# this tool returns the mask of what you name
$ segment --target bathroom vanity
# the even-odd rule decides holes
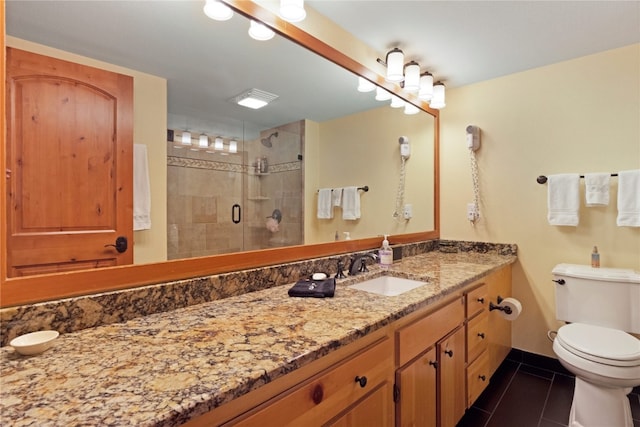
[[[487,312],[488,300],[479,313],[488,313],[487,346],[473,352],[475,359],[470,361],[468,351],[474,347],[468,334],[478,310],[471,308],[478,289],[486,289],[490,299],[510,295],[510,266],[516,256],[473,252],[445,253],[434,251],[410,257],[391,267],[388,273],[426,281],[426,285],[393,298],[348,288],[349,283],[383,274],[375,265],[368,273],[339,281],[334,298],[290,298],[287,294],[290,284],[114,324],[61,335],[49,351],[34,357],[19,357],[10,346],[0,349],[0,410],[4,421],[17,426],[31,423],[57,425],[103,425],[124,423],[143,426],[215,425],[229,422],[251,424],[252,417],[259,417],[261,425],[297,420],[318,424],[354,425],[370,418],[388,426],[428,414],[430,424],[439,421],[432,416],[439,413],[441,425],[455,420],[471,402],[466,389],[481,390],[478,386],[467,386],[484,374],[484,385],[510,347],[510,325],[496,312]],[[416,389],[440,408],[435,412],[409,400]],[[433,374],[416,377],[409,373],[422,371]],[[427,362],[438,361],[438,370]],[[447,387],[452,378],[456,386]]]

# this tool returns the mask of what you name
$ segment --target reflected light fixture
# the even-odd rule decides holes
[[[214,149],[217,150],[223,150],[224,147],[223,140],[221,137],[216,137],[214,141]]]
[[[420,86],[418,94],[419,99],[426,101],[430,101],[433,95],[433,76],[428,72],[424,72],[420,77]]]
[[[440,109],[446,107],[445,98],[445,85],[441,82],[436,82],[433,87],[433,96],[430,102],[429,106],[434,109]]]
[[[280,0],[280,6],[279,13],[282,18],[283,19],[289,22],[299,22],[305,19],[306,13],[304,6],[304,0]]]
[[[391,97],[391,101],[390,106],[393,108],[400,108],[405,106],[405,101],[399,97],[395,95],[392,95]]]
[[[375,100],[380,101],[386,101],[390,99],[391,99],[391,93],[384,89],[380,87],[377,87],[376,90]]]
[[[394,82],[399,83],[404,79],[403,71],[404,63],[404,55],[403,51],[398,48],[394,48],[394,49],[388,52],[386,58],[386,64],[387,68],[386,75],[386,80],[390,82]]]
[[[256,40],[263,41],[269,40],[274,37],[275,34],[274,31],[269,28],[265,25],[261,23],[251,19],[250,23],[250,27],[248,32],[251,38]]]
[[[181,142],[182,144],[187,145],[191,145],[191,133],[187,131],[185,131],[182,133]]]
[[[419,108],[412,104],[408,102],[405,103],[404,114],[409,115],[413,115],[418,113],[419,112]]]
[[[222,2],[218,0],[206,0],[204,8],[204,13],[210,18],[219,21],[224,21],[229,20],[233,16],[233,12],[231,8]]]
[[[258,109],[263,107],[278,98],[278,95],[273,94],[268,92],[253,88],[252,88],[228,100],[231,102],[236,103],[245,107],[253,109]]]
[[[229,152],[232,153],[237,153],[237,141],[234,139],[232,139],[229,143]]]
[[[404,72],[405,70],[404,83],[404,89],[410,93],[414,93],[418,92],[420,85],[420,67],[418,63],[413,60],[405,65]]]
[[[360,92],[370,92],[376,89],[376,88],[375,84],[366,79],[362,77],[358,77],[358,85],[357,90]]]

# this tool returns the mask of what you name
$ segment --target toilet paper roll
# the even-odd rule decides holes
[[[504,311],[499,311],[502,317],[510,321],[512,321],[518,318],[522,311],[522,305],[517,299],[513,298],[504,298],[498,305],[501,307],[509,308],[508,313]]]

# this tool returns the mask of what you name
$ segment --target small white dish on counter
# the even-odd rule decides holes
[[[58,331],[46,330],[26,334],[16,337],[9,343],[15,350],[17,352],[22,355],[35,355],[43,352],[50,348],[53,344],[53,342],[59,335]]]

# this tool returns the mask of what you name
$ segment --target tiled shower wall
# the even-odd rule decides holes
[[[303,163],[298,156],[302,151],[304,131],[304,122],[296,122],[279,128],[266,130],[256,140],[240,142],[238,153],[225,155],[205,150],[195,151],[168,141],[167,204],[168,259],[177,259],[299,244],[303,244]],[[282,212],[282,220],[276,233],[267,229],[266,222],[276,208]],[[256,174],[254,166],[255,158],[266,156],[269,163],[268,174]],[[235,203],[241,206],[242,221],[236,225],[232,220],[232,207]],[[261,145],[261,140],[274,132],[278,132],[278,137],[272,138],[272,148]]]

